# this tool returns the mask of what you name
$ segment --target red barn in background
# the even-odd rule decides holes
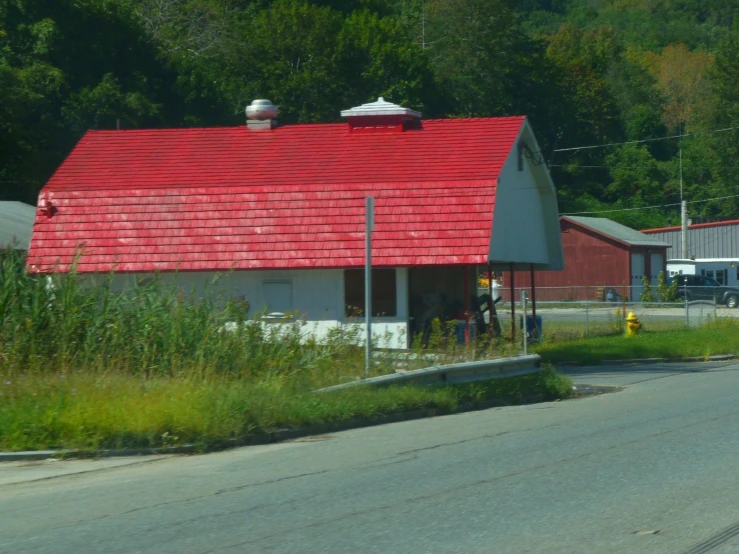
[[[564,271],[541,271],[535,273],[536,299],[544,301],[575,300],[602,300],[610,287],[620,296],[626,286],[627,299],[638,300],[643,289],[643,277],[647,277],[652,285],[656,287],[659,273],[665,271],[669,244],[605,218],[565,216],[559,218],[565,265]],[[514,288],[531,290],[531,272],[517,272],[514,276]],[[511,272],[504,272],[502,281],[501,295],[505,301],[510,300]]]

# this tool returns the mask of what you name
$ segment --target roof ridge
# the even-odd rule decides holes
[[[85,134],[112,134],[153,133],[192,131],[236,130],[239,129],[248,130],[245,125],[240,124],[236,125],[222,125],[189,127],[172,127],[129,129],[88,129]],[[464,117],[428,118],[421,119],[422,123],[455,122],[477,122],[500,121],[523,121],[528,117],[524,115],[517,115],[515,116]],[[348,128],[348,123],[344,121],[335,121],[331,122],[314,122],[292,123],[280,125],[273,130],[315,127],[341,126]]]
[[[197,189],[224,188],[232,189],[253,187],[258,188],[263,188],[263,183],[217,184],[219,183],[195,184],[190,183],[176,184],[171,183],[153,184],[106,185],[91,184],[72,187],[66,184],[57,184],[50,182],[43,189],[50,191],[73,191],[97,190],[101,191],[108,190],[149,190],[172,189],[184,189],[193,188]],[[406,183],[416,185],[420,183],[431,185],[442,185],[448,183],[480,183],[479,189],[488,186],[497,186],[498,178],[483,179],[462,177],[437,180],[420,179],[410,181],[374,180],[361,181],[355,180],[345,185],[357,188],[365,188],[369,186],[390,185],[399,185]],[[311,187],[322,184],[328,186],[337,184],[330,182],[316,181],[282,185],[291,187],[297,193],[301,187]],[[327,194],[337,192],[344,192],[348,189],[343,189],[323,191]],[[413,198],[434,196],[433,194],[423,195],[408,195]],[[447,187],[451,190],[457,190],[463,187]],[[378,194],[391,189],[379,189]],[[273,192],[283,194],[287,193],[279,190]]]

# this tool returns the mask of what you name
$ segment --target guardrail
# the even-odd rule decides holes
[[[526,375],[539,372],[541,360],[540,355],[527,355],[515,357],[476,361],[435,366],[409,371],[400,371],[396,373],[351,382],[316,390],[315,392],[326,392],[359,386],[386,386],[400,384],[436,385],[447,385]]]

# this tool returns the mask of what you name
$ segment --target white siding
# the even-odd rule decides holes
[[[291,294],[290,309],[307,322],[304,331],[306,335],[312,335],[320,339],[334,327],[359,325],[363,329],[361,321],[344,317],[344,271],[339,269],[317,270],[243,271],[218,274],[214,272],[186,272],[174,274],[163,274],[160,278],[167,280],[173,279],[175,284],[186,292],[201,296],[207,291],[223,292],[232,297],[242,297],[251,304],[251,315],[266,311],[282,311],[287,308],[286,301],[278,295]],[[408,294],[407,269],[400,268],[396,271],[397,317],[378,317],[373,320],[373,337],[377,337],[381,347],[394,348],[405,348],[407,344],[408,318]],[[119,274],[114,277],[114,287],[119,290],[129,284],[133,284],[140,280],[150,278],[151,274]]]
[[[499,176],[496,195],[489,258],[495,263],[502,264],[501,269],[507,269],[506,262],[514,262],[520,264],[540,264],[546,266],[538,269],[563,269],[563,259],[556,194],[545,167],[533,163],[529,157],[523,156],[523,168],[519,171],[518,147],[514,146]],[[529,128],[526,124],[522,130],[519,140],[525,141],[529,148],[535,151],[539,149]]]
[[[269,299],[266,295],[276,291],[269,284],[282,284],[291,289],[292,295],[291,301],[292,309],[314,320],[337,320],[342,317],[343,307],[343,272],[339,270],[285,270],[283,271],[242,271],[225,273],[205,272],[186,272],[174,274],[163,274],[159,277],[165,280],[174,279],[174,283],[187,292],[193,292],[200,297],[206,290],[215,291],[223,291],[233,297],[242,297],[250,303],[252,313],[268,310]],[[149,277],[149,274],[121,274],[115,276],[115,283],[119,286]]]
[[[267,313],[278,313],[287,314],[294,310],[293,300],[292,279],[270,279],[262,281],[262,295]]]

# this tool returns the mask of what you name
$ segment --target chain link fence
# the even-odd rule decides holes
[[[629,287],[536,287],[536,320],[532,319],[532,291],[528,289],[515,289],[515,312],[516,334],[520,333],[522,328],[522,312],[521,293],[525,291],[527,298],[527,327],[530,331],[536,324],[536,331],[546,340],[552,340],[623,333],[626,325],[625,319],[632,311],[641,324],[643,330],[667,330],[701,326],[720,317],[739,317],[739,310],[727,308],[717,303],[715,298],[686,301],[682,299],[671,301],[632,301],[631,298],[639,298],[639,290],[633,290]],[[510,336],[512,311],[509,292],[496,307],[503,333]]]

